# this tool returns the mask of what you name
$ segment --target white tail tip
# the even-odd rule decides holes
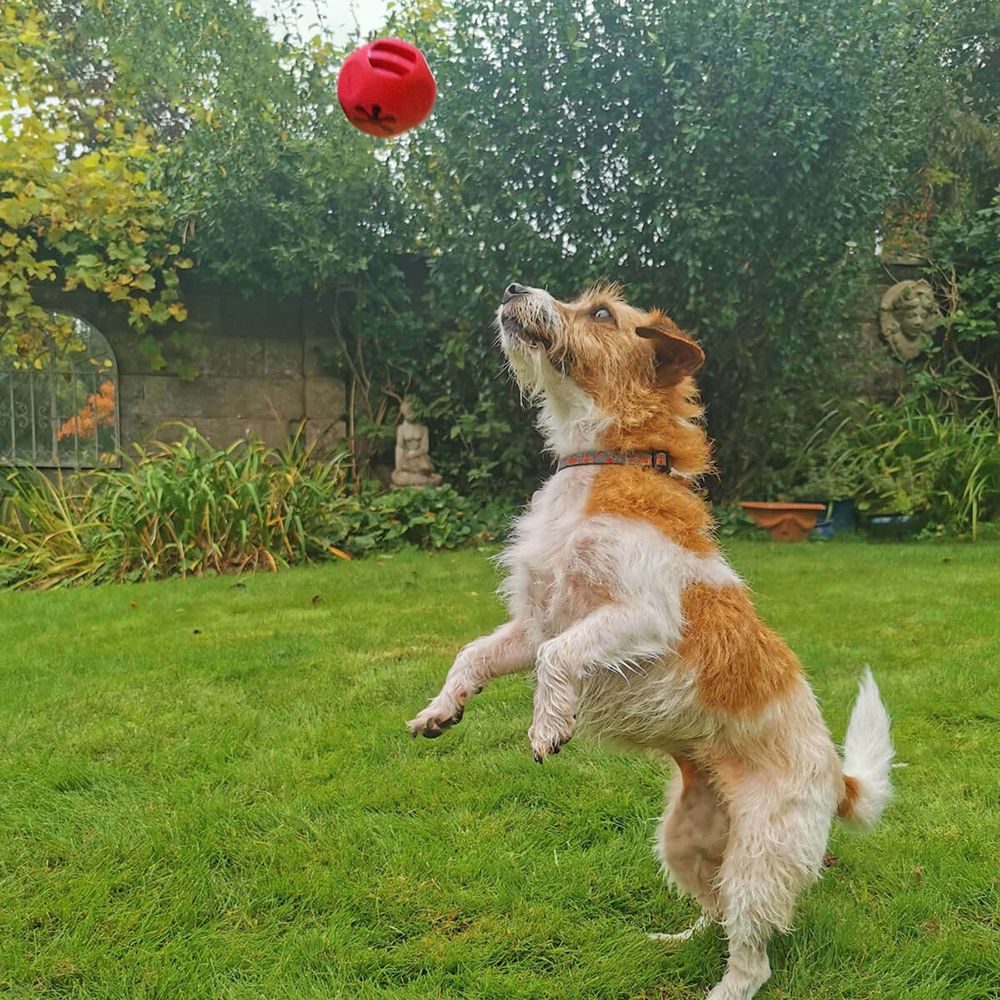
[[[890,731],[890,718],[881,700],[879,691],[870,670],[866,667],[860,683],[857,699],[851,713],[844,744],[843,771],[847,790],[838,815],[865,828],[875,825],[892,795],[890,774],[894,752]]]

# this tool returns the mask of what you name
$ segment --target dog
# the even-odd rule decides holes
[[[727,968],[707,1000],[749,1000],[771,975],[766,946],[772,933],[789,929],[796,897],[819,876],[833,816],[867,827],[876,823],[890,796],[891,741],[889,719],[870,671],[865,671],[850,719],[841,762],[797,658],[756,615],[748,589],[713,541],[713,518],[697,484],[712,466],[694,374],[705,360],[701,347],[660,311],[644,311],[628,305],[617,286],[596,286],[570,302],[558,301],[546,291],[513,283],[505,289],[497,315],[498,341],[525,398],[539,407],[538,427],[559,465],[517,520],[500,561],[507,573],[501,589],[511,621],[460,650],[439,694],[408,725],[411,734],[435,737],[460,721],[469,699],[494,678],[534,668],[537,677],[529,739],[537,763],[560,751],[578,725],[632,747],[671,757],[677,763],[655,842],[666,876],[700,905],[701,917],[681,933],[650,935],[666,944],[684,941],[714,922],[723,925],[728,944]]]

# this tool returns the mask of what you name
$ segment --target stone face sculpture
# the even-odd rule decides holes
[[[392,486],[399,488],[411,486],[420,488],[441,485],[441,476],[435,473],[429,453],[429,432],[427,426],[413,421],[413,407],[405,400],[401,405],[402,422],[398,425],[395,452],[395,468],[391,476]]]
[[[940,313],[935,302],[933,291],[929,283],[923,280],[904,280],[890,287],[882,297],[879,315],[882,335],[899,357],[908,360],[916,359],[927,347],[940,319]]]

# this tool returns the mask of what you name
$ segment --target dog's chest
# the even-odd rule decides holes
[[[545,633],[554,634],[590,610],[599,602],[588,563],[591,552],[590,524],[585,510],[592,480],[598,469],[582,468],[556,474],[536,493],[527,511],[518,519],[513,542],[502,559],[510,573],[506,587],[510,599],[519,611],[542,627]]]

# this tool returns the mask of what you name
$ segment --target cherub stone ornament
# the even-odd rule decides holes
[[[429,454],[429,432],[427,426],[413,421],[413,406],[407,401],[403,401],[400,410],[402,418],[397,430],[395,453],[395,467],[391,477],[391,484],[396,488],[438,486],[441,482],[441,476],[435,473],[432,461]]]
[[[917,358],[927,347],[940,319],[940,315],[930,283],[923,280],[904,280],[890,287],[882,297],[879,314],[881,334],[899,357],[909,361]]]

